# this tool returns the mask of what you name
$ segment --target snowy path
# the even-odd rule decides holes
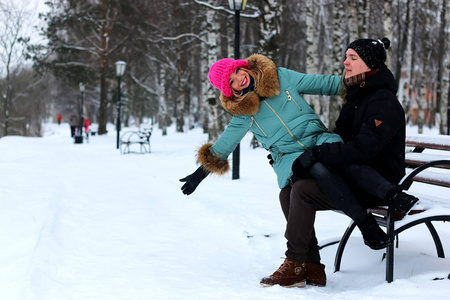
[[[307,299],[417,299],[445,299],[450,287],[450,280],[432,280],[447,277],[450,272],[450,260],[437,258],[425,226],[401,235],[400,246],[396,253],[395,281],[391,284],[384,283],[384,264],[381,260],[382,251],[373,251],[364,246],[358,233],[351,238],[342,263],[342,272],[332,273],[336,245],[325,248],[320,254],[327,267],[328,285],[324,288],[286,289],[278,287],[264,288],[259,286],[260,278],[270,274],[281,264],[285,249],[284,222],[279,203],[275,176],[267,163],[265,149],[249,149],[250,136],[241,144],[241,180],[231,180],[231,175],[208,177],[190,197],[181,194],[179,179],[195,170],[195,151],[207,138],[197,129],[187,134],[174,133],[172,128],[166,137],[156,129],[151,139],[153,153],[144,155],[121,155],[115,148],[115,134],[91,137],[91,144],[74,145],[69,136],[69,129],[65,123],[59,127],[50,123],[45,138],[7,137],[0,140],[0,299],[16,300],[157,299],[287,299],[303,297]],[[338,239],[347,226],[349,218],[332,212],[320,212],[317,218],[317,234],[322,243]],[[437,223],[445,248],[450,253],[450,226]],[[423,242],[415,239],[423,235]],[[419,186],[417,193],[425,192]]]

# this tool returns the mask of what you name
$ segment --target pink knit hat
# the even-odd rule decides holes
[[[226,58],[218,61],[213,64],[210,69],[208,75],[210,82],[214,86],[222,92],[224,96],[228,97],[232,97],[233,93],[229,81],[230,76],[238,67],[244,67],[248,68],[249,66],[247,60],[237,60]]]

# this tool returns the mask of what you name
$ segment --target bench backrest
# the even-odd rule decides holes
[[[406,140],[406,147],[413,147],[412,151],[407,151],[405,159],[407,170],[421,166],[421,169],[416,169],[414,173],[418,174],[408,180],[446,187],[450,187],[450,163],[450,136],[444,136],[440,135],[434,136],[414,135],[416,136],[408,136]],[[437,168],[443,169],[445,170],[437,170]],[[406,187],[409,188],[410,184]]]

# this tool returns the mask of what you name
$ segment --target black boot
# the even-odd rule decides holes
[[[419,200],[419,199],[402,191],[398,189],[394,189],[389,192],[388,193],[387,197],[386,197],[389,204],[394,206],[395,209],[404,215],[407,215],[411,209]]]
[[[364,217],[356,221],[355,222],[362,234],[365,244],[374,250],[379,250],[385,248],[391,244],[392,242],[389,237],[380,227],[371,213],[369,213]]]

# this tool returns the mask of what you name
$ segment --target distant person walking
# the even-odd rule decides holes
[[[62,120],[62,116],[60,113],[57,117],[57,121],[58,125],[60,125]]]
[[[78,117],[74,114],[73,113],[70,117],[69,121],[71,132],[71,137],[74,137],[75,135],[76,128],[79,126]]]

